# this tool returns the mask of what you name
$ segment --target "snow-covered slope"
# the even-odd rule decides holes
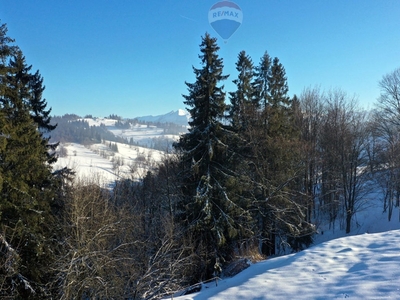
[[[180,125],[188,125],[188,122],[190,118],[190,115],[186,110],[180,109],[176,111],[172,111],[168,113],[163,115],[153,116],[152,115],[148,116],[138,117],[137,119],[140,121],[146,122],[163,123],[172,123]]]
[[[107,140],[104,144],[96,144],[86,147],[80,144],[72,143],[61,145],[66,151],[67,155],[59,158],[57,163],[54,167],[55,170],[66,166],[76,171],[77,177],[92,177],[95,175],[101,179],[105,185],[111,185],[117,180],[123,178],[131,178],[138,179],[144,176],[148,170],[149,170],[166,155],[164,152],[155,150],[149,148],[154,147],[157,142],[160,150],[166,144],[170,144],[179,138],[178,134],[173,135],[164,133],[164,129],[155,126],[144,124],[138,124],[134,125],[129,128],[121,128],[116,126],[117,120],[113,119],[97,117],[97,118],[83,118],[91,126],[105,126],[105,128],[116,136],[119,136],[136,145],[130,145],[117,143],[119,152],[115,153],[109,149]],[[184,110],[180,109],[163,115],[157,116],[142,117],[136,118],[142,122],[150,122],[171,123],[188,126],[189,113]],[[164,148],[167,150],[168,146]]]
[[[147,171],[152,169],[156,163],[160,162],[164,158],[166,154],[161,151],[135,146],[118,143],[112,143],[118,146],[118,152],[113,152],[107,144],[96,144],[86,147],[80,144],[70,143],[60,145],[64,148],[67,155],[59,158],[53,169],[59,169],[64,167],[68,167],[75,171],[78,178],[90,178],[97,177],[103,186],[112,186],[115,181],[119,179],[127,178],[135,180],[143,178]]]
[[[128,129],[123,129],[115,127],[116,120],[104,118],[85,118],[84,121],[88,122],[89,126],[98,126],[105,125],[108,131],[112,132],[116,136],[128,139],[128,142],[131,138],[134,142],[144,146],[148,145],[152,139],[156,138],[167,137],[163,133],[163,129],[155,126],[150,126],[143,124],[137,124]],[[177,139],[177,137],[174,138]]]
[[[189,114],[185,111],[180,109],[177,111],[172,111],[166,114],[158,116],[154,116],[140,117],[136,118],[141,124],[137,124],[128,128],[119,128],[115,126],[117,120],[105,118],[86,118],[82,120],[86,121],[91,126],[99,126],[104,125],[108,130],[116,136],[126,139],[144,147],[151,147],[157,140],[168,140],[171,145],[173,140],[174,141],[178,140],[179,136],[178,134],[165,134],[164,129],[151,125],[143,124],[145,122],[171,123],[183,126],[188,126]]]
[[[387,222],[387,214],[384,212],[377,192],[364,197],[364,210],[359,211],[354,217],[351,233],[345,237],[342,221],[338,220],[334,230],[328,224],[318,223],[319,233],[315,238],[315,246],[298,253],[269,259],[252,265],[247,269],[232,278],[225,278],[219,281],[217,287],[215,282],[204,284],[201,292],[183,296],[175,295],[174,299],[200,300],[205,299],[339,299],[343,298],[356,299],[400,299],[400,234],[399,209],[395,208],[391,222]],[[87,147],[77,144],[65,144],[68,156],[59,158],[57,167],[67,166],[77,171],[78,176],[96,176],[109,186],[116,180],[122,178],[141,178],[156,162],[161,160],[165,153],[137,146],[118,144],[118,153],[112,153],[107,144],[97,144]],[[115,128],[115,120],[97,118],[90,121],[90,126],[103,124],[117,135],[127,137],[134,137],[135,141],[141,139],[150,139],[160,134],[157,129],[146,125],[139,125],[135,128],[124,130]]]
[[[346,237],[325,242],[298,253],[271,259],[254,264],[234,277],[219,281],[217,287],[214,281],[203,286],[202,292],[174,298],[176,300],[195,300],[212,299],[216,300],[255,299],[345,299],[400,299],[400,229],[387,232]]]
[[[314,238],[314,246],[297,253],[272,258],[253,264],[247,269],[231,278],[222,278],[217,287],[215,282],[204,284],[201,291],[197,293],[173,298],[182,300],[227,299],[338,299],[346,298],[353,299],[400,299],[400,207],[394,208],[392,220],[388,222],[388,214],[384,211],[380,193],[376,190],[365,196],[363,208],[358,211],[353,218],[351,232],[346,235],[343,220],[337,219],[335,226],[329,226],[328,222],[318,224],[318,233]]]

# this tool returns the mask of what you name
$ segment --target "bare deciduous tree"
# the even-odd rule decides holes
[[[320,194],[319,185],[321,170],[320,139],[324,107],[323,101],[324,96],[318,87],[305,89],[300,96],[301,116],[301,129],[302,147],[305,164],[304,177],[304,191],[310,200],[308,210],[308,220],[311,221],[312,211],[315,220],[317,218],[316,199],[322,199],[319,194]]]
[[[381,92],[379,100],[378,107],[383,113],[386,119],[391,122],[396,126],[400,126],[400,68],[396,68],[393,72],[389,73],[383,77],[379,83],[379,85]]]
[[[323,162],[322,177],[322,189],[324,205],[329,213],[331,225],[334,225],[336,219],[342,211],[345,219],[346,234],[350,232],[352,218],[356,212],[360,210],[365,202],[365,194],[368,192],[365,184],[368,179],[366,175],[367,158],[365,148],[367,141],[367,137],[366,114],[357,109],[356,101],[341,90],[334,90],[327,94],[324,124],[321,139],[321,146]]]
[[[102,188],[99,179],[94,177],[77,181],[70,186],[65,202],[65,216],[64,220],[65,236],[63,242],[64,252],[59,258],[55,267],[59,275],[59,281],[54,284],[59,291],[60,299],[155,299],[178,290],[188,283],[187,279],[194,268],[191,256],[193,249],[192,245],[186,241],[180,227],[174,223],[174,188],[172,184],[167,194],[164,183],[170,182],[170,167],[160,176],[153,176],[150,171],[141,183],[130,180],[119,181],[112,191]]]
[[[376,178],[384,193],[384,211],[388,211],[388,218],[390,222],[393,212],[394,206],[398,207],[400,200],[400,137],[399,133],[400,127],[400,68],[397,69],[383,77],[379,84],[381,91],[379,102],[377,106],[378,110],[375,113],[373,123],[374,135],[378,143],[377,156],[376,163],[378,172],[375,172]]]

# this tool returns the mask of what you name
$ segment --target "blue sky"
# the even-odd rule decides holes
[[[218,37],[208,22],[208,11],[218,0],[59,0],[0,0],[0,23],[7,23],[9,36],[14,38],[35,70],[39,69],[44,79],[46,87],[45,96],[53,114],[75,113],[81,115],[107,116],[112,113],[127,117],[162,114],[184,107],[182,95],[186,93],[185,81],[194,82],[192,66],[199,67],[199,45],[205,32]],[[220,50],[219,55],[224,59],[225,73],[231,75],[225,83],[226,91],[232,91],[234,87],[231,81],[237,77],[235,66],[238,53],[244,49],[252,58],[257,65],[266,50],[273,57],[277,56],[286,69],[290,95],[302,93],[303,88],[318,85],[321,89],[340,88],[350,95],[356,95],[361,105],[370,109],[379,96],[378,82],[382,77],[400,66],[400,0],[234,0],[243,10],[243,24],[226,44],[219,39]]]

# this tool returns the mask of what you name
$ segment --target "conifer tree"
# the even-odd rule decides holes
[[[38,124],[38,127],[41,132],[48,132],[54,130],[56,127],[56,125],[50,124],[51,120],[50,114],[51,112],[51,108],[46,110],[47,104],[46,100],[42,98],[45,87],[43,84],[43,79],[38,70],[36,73],[30,75],[29,85],[31,92],[28,102],[32,117],[35,123]]]
[[[0,76],[0,200],[0,234],[4,242],[0,246],[0,251],[4,252],[13,249],[17,255],[12,272],[2,270],[1,275],[4,283],[1,296],[27,299],[43,297],[46,289],[45,285],[51,281],[49,266],[54,256],[54,220],[51,209],[54,193],[54,183],[46,147],[46,143],[38,129],[39,125],[35,123],[31,115],[29,100],[32,94],[30,67],[26,65],[21,51],[15,46],[9,45],[13,41],[6,36],[6,27],[2,24],[0,32],[1,71]],[[4,247],[5,243],[9,244],[9,248]]]
[[[58,143],[53,144],[49,143],[50,136],[47,137],[43,134],[50,132],[56,128],[56,125],[50,124],[51,120],[50,114],[51,109],[46,110],[47,104],[45,99],[42,99],[42,95],[45,88],[43,85],[43,79],[38,70],[34,74],[30,73],[32,66],[27,64],[21,50],[18,49],[14,58],[10,60],[10,67],[15,74],[15,77],[21,82],[24,91],[20,94],[23,104],[29,110],[31,117],[38,129],[43,143],[46,147],[45,152],[48,158],[47,160],[50,164],[55,163],[57,159],[54,151],[57,147]]]
[[[303,229],[307,229],[304,210],[301,205],[302,200],[299,193],[297,177],[301,166],[299,154],[299,133],[295,121],[295,112],[297,103],[293,104],[293,100],[288,95],[288,88],[285,70],[278,58],[271,59],[265,52],[258,67],[254,84],[255,93],[254,99],[259,105],[260,109],[258,123],[253,135],[257,142],[253,143],[254,158],[252,163],[255,167],[253,177],[256,183],[255,196],[256,210],[257,214],[253,217],[258,220],[258,227],[262,252],[268,255],[274,254],[276,237],[280,236],[284,239],[291,239],[304,233]]]
[[[288,88],[286,74],[285,70],[282,64],[280,63],[278,58],[274,58],[271,67],[271,75],[269,79],[268,88],[270,97],[269,101],[268,124],[268,132],[270,136],[279,136],[277,135],[288,137],[292,134],[292,129],[294,129],[292,121],[292,99],[288,95]]]
[[[268,52],[265,52],[263,56],[260,61],[259,66],[256,67],[255,77],[253,86],[254,90],[254,99],[253,101],[257,103],[257,106],[262,110],[260,111],[265,111],[268,105],[269,101],[269,83],[271,79],[271,66],[272,62]]]
[[[238,56],[238,60],[236,64],[236,68],[239,73],[238,78],[233,81],[237,88],[235,92],[230,92],[230,100],[231,104],[229,107],[229,117],[231,122],[234,129],[239,130],[245,128],[250,120],[254,119],[254,114],[255,110],[253,106],[253,97],[254,91],[253,86],[254,70],[254,66],[250,56],[246,55],[245,51],[241,51]]]
[[[183,135],[175,146],[181,153],[181,158],[185,174],[183,188],[185,199],[181,204],[182,212],[182,217],[193,239],[202,264],[206,267],[199,272],[198,277],[211,277],[214,263],[220,258],[225,260],[229,255],[229,250],[225,248],[241,229],[239,219],[245,212],[232,200],[228,189],[229,181],[233,177],[229,168],[229,150],[226,143],[227,134],[222,122],[226,108],[225,101],[225,93],[220,83],[229,76],[223,75],[223,61],[217,54],[219,48],[216,39],[207,34],[201,39],[200,52],[201,68],[192,67],[196,78],[195,83],[186,83],[188,90],[188,95],[184,95],[185,101],[192,118],[190,122],[189,132]]]

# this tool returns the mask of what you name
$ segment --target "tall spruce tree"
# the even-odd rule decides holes
[[[21,50],[10,44],[14,41],[6,36],[6,27],[2,24],[0,32],[1,71],[0,76],[0,174],[1,181],[0,192],[0,251],[3,257],[12,257],[13,265],[12,269],[8,268],[3,259],[0,264],[2,285],[0,291],[0,297],[6,297],[26,299],[42,298],[49,293],[46,286],[52,279],[49,265],[54,257],[54,221],[51,209],[54,193],[53,178],[48,160],[46,142],[39,131],[40,124],[36,124],[31,114],[30,100],[32,93],[30,66],[26,65]]]
[[[254,119],[254,113],[255,111],[253,103],[253,99],[254,91],[253,86],[254,70],[254,66],[250,56],[246,55],[246,51],[241,51],[238,56],[238,60],[236,64],[236,68],[239,73],[238,78],[233,81],[237,88],[235,92],[230,92],[230,96],[229,117],[233,128],[239,131],[246,128],[250,120]]]
[[[216,39],[207,34],[201,39],[200,52],[201,68],[192,67],[197,81],[193,83],[186,83],[188,90],[188,95],[184,95],[185,101],[192,118],[190,122],[189,132],[183,135],[175,146],[181,153],[181,158],[185,174],[183,188],[186,198],[181,204],[183,213],[182,217],[195,244],[196,252],[200,260],[200,265],[204,266],[199,272],[198,279],[212,276],[213,268],[217,261],[229,258],[231,251],[228,247],[239,231],[244,230],[241,226],[244,222],[240,222],[240,218],[245,218],[246,212],[236,203],[232,200],[228,186],[234,177],[229,167],[230,159],[229,147],[226,143],[227,139],[227,132],[222,123],[226,108],[225,101],[225,93],[220,83],[229,77],[223,74],[223,61],[217,54],[219,48]]]
[[[270,137],[282,136],[288,138],[293,134],[294,125],[293,120],[292,99],[288,95],[288,88],[286,74],[284,67],[279,61],[279,59],[275,57],[273,60],[271,67],[271,74],[268,85],[269,95],[268,120],[268,133]]]
[[[49,132],[55,129],[58,126],[51,124],[51,119],[50,114],[51,112],[51,108],[46,110],[47,104],[46,100],[42,98],[45,87],[43,84],[43,79],[38,70],[35,74],[30,74],[30,79],[29,84],[31,92],[28,100],[28,104],[31,112],[31,115],[35,123],[38,124],[38,127],[41,132]]]
[[[20,95],[23,103],[29,111],[32,119],[36,125],[42,139],[42,143],[46,146],[45,152],[48,158],[47,161],[51,164],[56,162],[57,158],[54,150],[58,147],[58,143],[49,144],[50,136],[45,137],[45,133],[48,133],[55,129],[57,125],[51,124],[51,117],[49,116],[51,109],[46,110],[47,104],[45,99],[42,99],[43,92],[45,88],[43,84],[43,79],[38,70],[33,75],[31,72],[32,66],[27,64],[21,50],[17,50],[16,53],[15,58],[10,61],[10,68],[14,70],[16,78],[24,85],[24,89],[23,94]]]
[[[254,204],[264,197],[259,197],[260,183],[260,179],[258,171],[257,157],[260,146],[263,140],[263,133],[260,129],[260,115],[261,107],[259,95],[267,92],[268,83],[260,80],[256,83],[255,79],[258,73],[250,57],[243,51],[239,53],[236,68],[239,74],[237,78],[233,82],[236,86],[236,90],[230,93],[230,99],[231,103],[228,113],[228,123],[233,133],[229,137],[229,147],[232,149],[231,166],[235,173],[235,185],[230,188],[232,193],[235,197],[235,202],[248,211],[250,215],[251,222],[246,223],[250,227],[251,225],[251,235],[240,235],[242,253],[253,253],[257,249],[259,240],[263,240],[257,229],[259,222],[260,211],[258,205],[254,206]]]
[[[301,165],[298,153],[299,147],[299,133],[295,121],[295,114],[296,106],[288,95],[288,88],[285,70],[278,58],[271,59],[266,51],[262,58],[254,81],[254,101],[258,103],[260,107],[257,128],[253,131],[256,142],[253,143],[254,158],[251,163],[254,167],[253,178],[256,183],[255,196],[255,218],[258,224],[258,234],[260,241],[260,248],[263,253],[268,255],[275,254],[276,248],[276,241],[278,237],[293,243],[295,248],[299,248],[297,237],[310,229],[305,219],[305,214],[301,205],[302,201],[297,179]],[[304,243],[310,241],[305,239]]]
[[[257,106],[262,110],[260,111],[264,111],[268,105],[269,101],[269,83],[271,79],[271,67],[272,61],[267,51],[266,51],[262,57],[258,66],[256,67],[254,83],[253,84],[254,93],[254,97],[253,101],[257,103]]]

